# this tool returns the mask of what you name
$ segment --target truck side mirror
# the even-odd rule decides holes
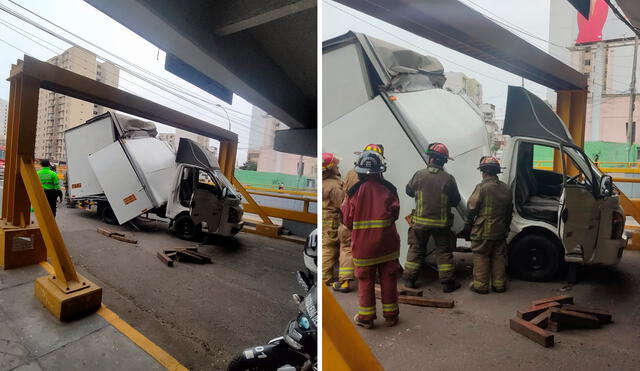
[[[603,197],[610,197],[613,193],[613,184],[612,177],[609,175],[603,175],[600,181],[600,195]]]
[[[228,193],[228,188],[224,186],[223,186],[221,191],[221,195],[220,198],[223,199],[227,197]]]

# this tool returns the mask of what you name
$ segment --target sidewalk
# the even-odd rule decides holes
[[[4,271],[0,269],[0,371],[9,370],[31,371],[38,370],[165,370],[164,366],[117,329],[102,316],[96,313],[72,322],[60,322],[45,309],[34,295],[34,279],[47,274],[46,270],[39,265],[26,267]],[[113,313],[103,307],[102,313],[108,313],[117,318]],[[143,340],[154,346],[143,337],[139,337],[137,341]]]

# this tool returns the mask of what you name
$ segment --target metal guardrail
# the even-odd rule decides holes
[[[270,217],[296,221],[311,224],[317,224],[317,194],[314,192],[281,190],[248,186],[244,186],[245,191],[250,195],[255,203],[249,202],[243,203],[243,207],[246,213],[258,214],[263,213]]]

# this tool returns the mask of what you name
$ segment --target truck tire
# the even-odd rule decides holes
[[[108,204],[103,207],[101,217],[103,221],[104,222],[111,225],[117,225],[119,224],[117,219],[113,210],[109,204]]]
[[[174,233],[180,238],[186,240],[193,241],[197,239],[200,235],[202,231],[202,224],[195,224],[192,219],[189,215],[184,214],[179,216],[174,220],[173,227]]]
[[[526,281],[549,281],[556,277],[559,272],[563,262],[563,257],[557,242],[543,235],[537,234],[528,234],[511,243],[509,255],[509,269],[510,273],[517,277]]]

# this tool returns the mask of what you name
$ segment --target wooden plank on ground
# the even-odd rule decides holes
[[[157,254],[158,259],[167,265],[168,267],[172,267],[174,266],[174,262],[170,257],[163,253],[159,252]]]
[[[116,234],[109,236],[112,238],[120,241],[123,242],[134,244],[138,244],[136,243],[139,241],[131,239],[125,237],[118,234]]]
[[[558,330],[570,327],[571,328],[589,328],[591,329],[600,327],[600,323],[597,317],[588,314],[577,312],[572,311],[564,309],[561,309],[551,313],[550,320],[558,324]]]
[[[562,305],[557,302],[550,302],[541,304],[517,311],[517,317],[523,319],[527,321],[531,320],[548,309],[552,307],[559,307]]]
[[[398,295],[398,303],[419,306],[427,307],[450,308],[454,307],[454,300],[437,299],[427,298],[414,296],[402,295]],[[376,298],[381,299],[381,289],[379,285],[375,285],[375,292]]]
[[[402,286],[398,288],[398,290],[400,295],[412,296],[421,297],[423,296],[423,290],[419,289],[409,288]]]
[[[556,302],[562,304],[573,304],[573,296],[567,295],[559,295],[561,296],[550,297],[537,300],[532,302],[531,305],[532,307],[550,302]]]
[[[557,310],[557,308],[550,308],[545,311],[529,321],[529,322],[538,327],[545,329],[547,328],[549,319],[551,312]]]
[[[583,313],[592,315],[598,318],[599,322],[603,324],[607,324],[612,322],[612,313],[606,310],[599,309],[579,306],[571,304],[562,305],[562,309],[570,310],[571,311]]]
[[[520,318],[512,318],[510,321],[510,328],[514,331],[545,347],[552,347],[554,344],[554,335],[547,331],[538,327],[527,321]]]

